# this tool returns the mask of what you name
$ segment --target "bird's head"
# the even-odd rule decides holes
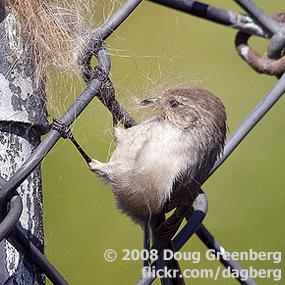
[[[139,103],[143,106],[147,106],[152,108],[155,115],[162,119],[170,122],[181,129],[187,130],[192,127],[199,125],[204,122],[206,124],[213,124],[217,127],[224,127],[226,120],[226,115],[225,108],[221,100],[219,99],[209,91],[196,86],[186,85],[178,86],[171,87],[165,90],[159,95],[157,97],[147,98]]]

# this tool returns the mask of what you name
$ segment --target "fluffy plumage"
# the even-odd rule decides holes
[[[102,163],[94,160],[89,164],[90,169],[101,176],[112,185],[118,208],[144,227],[149,224],[152,232],[153,247],[160,251],[166,248],[171,248],[170,240],[178,229],[184,217],[189,215],[192,203],[202,183],[205,179],[223,148],[226,134],[226,115],[223,103],[209,91],[201,88],[190,86],[176,86],[166,90],[156,97],[143,100],[140,105],[152,107],[154,113],[154,117],[126,130],[117,126],[114,130],[114,135],[117,145],[108,163]],[[179,265],[176,260],[167,261],[159,260],[157,264],[158,268],[166,268],[180,271]],[[183,278],[161,278],[162,285],[180,285],[185,284]],[[173,215],[165,221],[164,213],[176,208]]]
[[[156,98],[150,98],[142,101],[142,105],[152,107],[155,115],[150,119],[128,129],[123,129],[115,126],[114,135],[117,145],[108,163],[104,164],[94,161],[90,164],[91,170],[100,174],[113,186],[113,191],[119,208],[137,222],[144,224],[151,216],[162,212],[166,203],[170,198],[173,191],[179,191],[179,189],[173,189],[173,184],[183,178],[183,184],[193,182],[201,183],[212,167],[223,147],[226,131],[226,113],[222,102],[209,91],[197,87],[187,86],[176,86],[166,90]]]

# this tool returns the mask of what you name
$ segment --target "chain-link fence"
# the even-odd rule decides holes
[[[258,72],[277,76],[279,80],[269,93],[260,101],[228,139],[222,156],[216,163],[209,176],[217,170],[247,135],[264,116],[283,94],[285,90],[285,59],[283,55],[285,40],[285,29],[283,24],[285,16],[281,13],[271,17],[266,14],[251,1],[235,0],[248,14],[246,16],[195,1],[167,0],[153,0],[153,2],[173,8],[207,20],[238,29],[235,42],[236,48],[240,56],[253,68]],[[57,122],[69,127],[84,110],[91,101],[96,97],[100,100],[111,113],[116,120],[122,121],[126,128],[134,125],[135,121],[121,106],[113,95],[115,91],[109,76],[111,62],[104,42],[127,18],[140,4],[142,0],[127,0],[112,17],[100,26],[84,50],[79,62],[83,78],[87,85],[86,88]],[[2,209],[7,208],[7,211],[2,211],[0,230],[0,241],[6,239],[20,252],[28,257],[31,263],[35,264],[39,271],[44,274],[54,284],[69,284],[66,280],[46,258],[40,249],[28,239],[17,224],[23,209],[22,201],[16,190],[31,173],[41,162],[53,147],[64,134],[57,128],[51,127],[43,140],[30,156],[8,181],[0,177],[0,200]],[[202,223],[207,213],[207,199],[205,194],[201,191],[193,204],[194,211],[182,229],[172,241],[174,250],[178,251],[195,233],[208,248],[213,249],[217,253],[225,250]],[[263,58],[247,44],[248,40],[253,35],[270,39],[267,56]],[[240,264],[233,260],[222,259],[221,262],[226,266],[237,270],[241,270]],[[151,284],[155,278],[143,278],[139,280],[138,284]],[[253,279],[242,280],[238,278],[239,284],[257,284]],[[91,58],[95,56],[98,60],[98,64],[94,69],[91,65]],[[65,137],[73,138],[70,134]]]

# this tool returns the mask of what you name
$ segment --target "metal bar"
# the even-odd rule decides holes
[[[278,23],[274,20],[261,9],[257,6],[250,0],[233,0],[240,6],[249,13],[249,15],[253,17],[261,26],[269,32],[271,37],[275,33],[279,30],[279,26]]]
[[[239,264],[239,263],[231,259],[225,259],[223,258],[223,254],[225,251],[224,247],[222,247],[222,246],[206,228],[203,224],[202,224],[196,232],[197,235],[200,239],[209,249],[213,249],[217,257],[217,253],[220,253],[221,258],[219,261],[227,268],[234,269],[240,271],[242,270],[242,268]],[[241,279],[237,277],[237,281],[238,280],[240,284],[247,285],[257,285],[257,284],[253,279],[249,278],[246,280],[241,280]]]
[[[190,0],[186,1],[182,0],[151,0],[152,2],[166,6],[207,20],[234,28],[250,34],[259,36],[264,37],[269,37],[267,30],[263,29],[248,16],[244,15],[231,11],[226,10],[213,6],[196,1],[192,1]]]
[[[100,39],[104,40],[112,34],[126,19],[135,9],[142,1],[143,0],[126,0],[120,8],[114,15],[110,17],[108,21],[101,26],[96,32],[96,36]]]
[[[8,236],[8,241],[15,247],[20,251],[34,263],[42,273],[44,273],[51,282],[56,285],[68,285],[68,283],[65,279],[56,269],[46,258],[40,250],[27,238],[26,238],[24,233],[20,229],[16,227]]]
[[[4,239],[13,228],[19,220],[21,216],[23,209],[23,204],[21,199],[19,195],[13,196],[10,202],[10,206],[9,210],[7,214],[0,224],[0,242]]]

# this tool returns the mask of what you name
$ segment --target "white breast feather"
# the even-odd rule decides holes
[[[154,121],[146,122],[125,131],[114,152],[110,160],[114,166],[112,170],[114,177],[113,190],[119,206],[130,215],[135,212],[139,216],[146,216],[158,212],[169,197],[171,193],[173,183],[178,174],[186,170],[190,163],[195,165],[197,157],[195,154],[195,146],[189,145],[182,140],[183,134],[181,130],[169,123],[163,123]]]

